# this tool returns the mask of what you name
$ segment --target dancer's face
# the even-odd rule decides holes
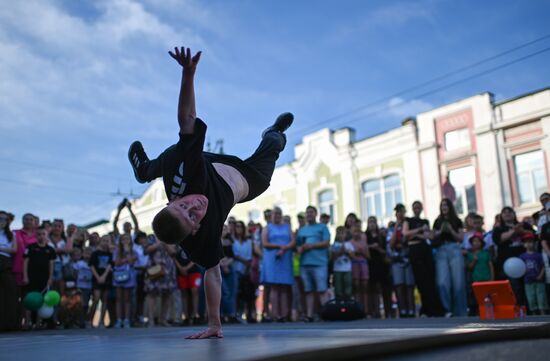
[[[180,221],[186,230],[188,230],[191,234],[195,234],[200,227],[200,223],[205,216],[208,206],[208,200],[204,195],[192,194],[175,200],[169,203],[167,207],[173,215],[175,215]]]

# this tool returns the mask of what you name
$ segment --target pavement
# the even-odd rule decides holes
[[[335,361],[345,355],[347,346],[351,349],[366,345],[373,345],[389,341],[401,341],[420,337],[467,333],[485,330],[501,330],[521,328],[550,324],[550,316],[532,316],[519,319],[506,321],[481,321],[477,318],[439,318],[383,320],[362,320],[350,322],[334,322],[232,325],[224,326],[224,339],[187,340],[183,337],[202,329],[198,327],[140,328],[124,329],[82,329],[31,331],[0,334],[0,361],[24,361],[33,360],[46,361],[85,360],[104,361],[113,359],[138,361],[155,360],[187,360],[198,361],[203,360],[222,361],[257,360],[279,356],[283,359],[291,360],[290,355],[315,350],[324,350],[328,356],[338,347],[339,353],[331,356]],[[447,349],[437,349],[383,358],[394,360],[490,360],[523,360],[529,349],[532,354],[528,359],[532,361],[550,359],[550,339],[536,340],[507,341],[484,344],[457,346]]]

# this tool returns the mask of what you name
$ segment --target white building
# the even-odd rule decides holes
[[[393,208],[398,201],[408,206],[415,200],[423,201],[427,219],[433,220],[438,216],[443,185],[448,177],[455,190],[457,211],[463,215],[473,210],[485,216],[487,227],[492,227],[494,216],[506,205],[513,206],[521,218],[541,208],[537,196],[548,190],[550,162],[550,87],[495,104],[491,93],[482,93],[417,115],[404,121],[400,127],[366,139],[356,140],[354,130],[350,128],[335,130],[323,129],[303,137],[302,143],[294,147],[295,160],[275,169],[270,188],[258,198],[235,207],[231,214],[238,219],[260,221],[263,211],[276,205],[282,208],[284,213],[294,216],[311,204],[317,206],[320,212],[331,214],[333,226],[343,224],[346,215],[353,211],[363,220],[374,214],[383,224],[393,218]],[[150,231],[152,218],[166,203],[162,182],[157,179],[140,199],[135,199],[133,208],[143,230]],[[120,226],[130,218],[125,209],[120,218]]]

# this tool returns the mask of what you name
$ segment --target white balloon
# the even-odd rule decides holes
[[[51,318],[54,312],[54,308],[50,306],[48,306],[44,304],[37,312],[39,317],[43,319],[46,319]]]
[[[504,263],[503,268],[506,275],[511,278],[515,278],[515,279],[523,277],[526,271],[526,266],[523,260],[517,257],[512,257],[507,259]]]

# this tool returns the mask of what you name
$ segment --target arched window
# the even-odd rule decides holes
[[[393,210],[396,204],[402,202],[401,183],[400,178],[398,174],[392,174],[384,177],[383,182],[384,185],[385,215],[390,218],[393,214]]]
[[[362,184],[362,197],[361,201],[362,205],[363,219],[367,219],[369,216],[373,215],[380,219],[382,217],[381,184],[380,179],[373,179],[367,181]]]

